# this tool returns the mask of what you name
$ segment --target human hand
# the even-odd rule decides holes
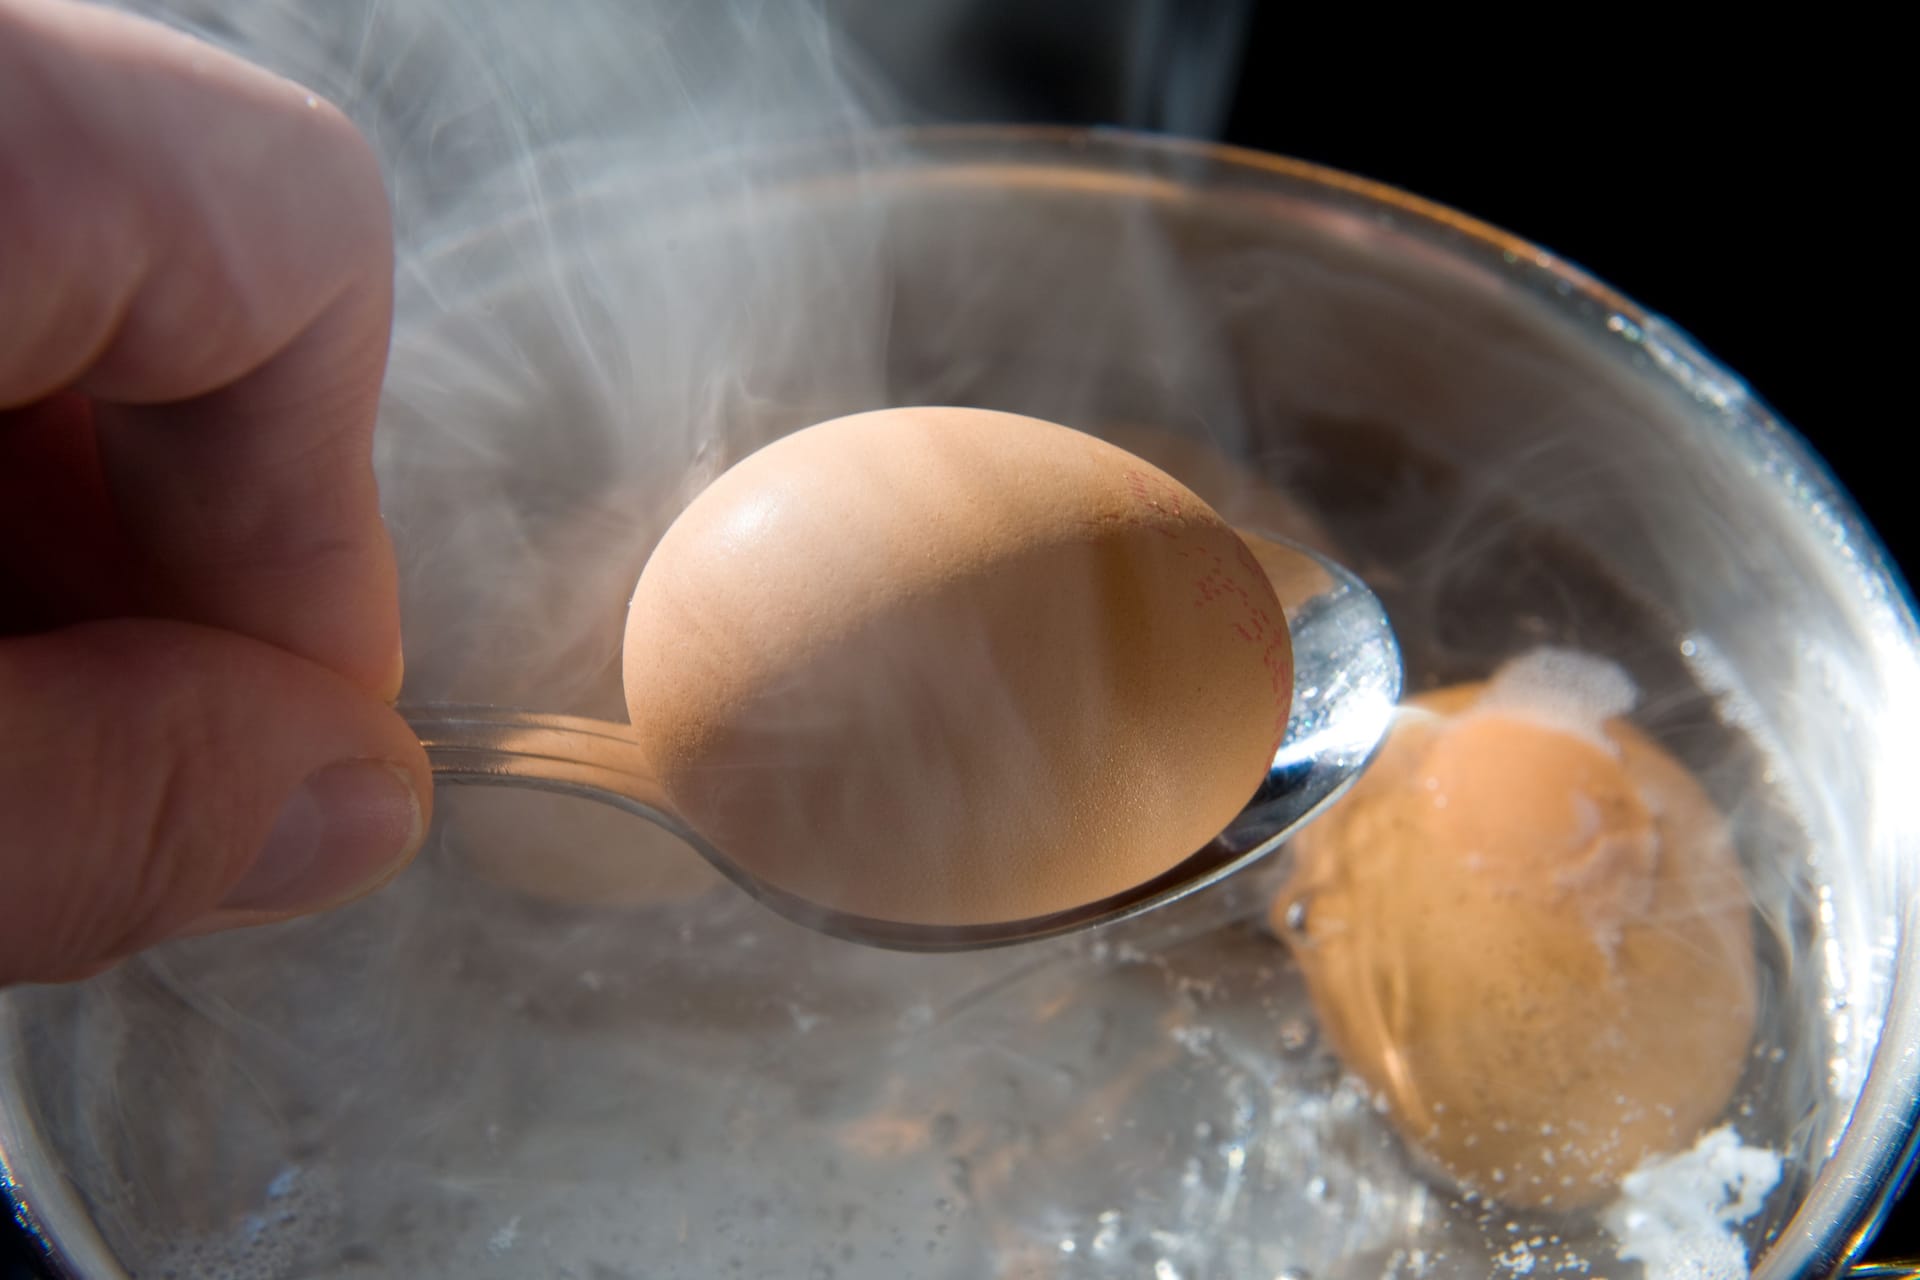
[[[417,850],[430,812],[430,777],[419,743],[391,707],[402,673],[394,557],[379,514],[369,447],[392,321],[392,237],[385,194],[371,149],[339,112],[292,84],[157,25],[69,0],[0,0],[0,984],[84,977],[165,938],[291,917],[354,899],[387,881]]]

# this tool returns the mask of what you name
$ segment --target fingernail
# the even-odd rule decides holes
[[[350,761],[327,766],[309,777],[285,804],[256,862],[220,905],[225,911],[294,912],[317,910],[349,900],[385,881],[413,854],[421,839],[421,807],[408,774],[397,767],[378,761]]]

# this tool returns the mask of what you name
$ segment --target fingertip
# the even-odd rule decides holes
[[[388,884],[410,864],[425,840],[428,803],[410,770],[386,761],[348,761],[326,766],[304,781],[285,803],[263,848],[242,878],[215,909],[187,927],[194,934],[274,922],[334,909],[367,896]]]
[[[424,748],[404,719],[365,690],[326,668],[241,636],[176,623],[117,621],[0,642],[0,723],[10,740],[34,743],[33,750],[0,754],[0,804],[9,837],[48,856],[0,863],[0,982],[58,980],[83,975],[169,937],[320,912],[363,896],[393,879],[418,853],[432,817],[432,783]]]

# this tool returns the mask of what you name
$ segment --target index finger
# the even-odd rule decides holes
[[[394,555],[379,514],[370,445],[392,320],[392,237],[385,193],[371,148],[341,113],[298,86],[151,22],[67,0],[0,0],[0,410],[75,387],[92,397],[101,468],[135,566],[143,607],[158,614],[242,632],[326,664],[372,690],[392,694],[400,676]]]

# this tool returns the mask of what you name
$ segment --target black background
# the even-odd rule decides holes
[[[1462,32],[1441,30],[1384,50],[1354,27],[1341,39],[1300,33],[1277,5],[1257,7],[1226,136],[1230,141],[1311,160],[1391,183],[1489,221],[1569,259],[1693,335],[1823,454],[1904,564],[1914,551],[1905,480],[1893,460],[1908,433],[1888,357],[1888,331],[1911,332],[1898,291],[1910,274],[1893,232],[1892,170],[1901,161],[1863,42],[1814,27],[1692,36],[1649,30],[1452,42]]]
[[[1771,25],[1748,10],[1739,30],[1684,28],[1653,11],[1534,10],[1508,24],[1431,19],[1415,30],[1404,16],[1362,8],[1336,23],[1270,2],[1256,7],[1222,133],[1227,141],[1322,163],[1393,184],[1480,217],[1569,259],[1691,333],[1821,452],[1904,566],[1917,551],[1903,455],[1913,413],[1894,371],[1906,361],[1889,336],[1907,339],[1908,231],[1890,189],[1912,152],[1910,125],[1896,145],[1888,33],[1804,15]],[[1122,116],[1063,93],[1058,109],[1046,108],[1047,77],[1059,76],[1059,48],[1025,49],[1004,42],[983,52],[1043,104],[1026,118],[1127,123]],[[1897,1209],[1872,1256],[1920,1255],[1919,1207]],[[0,1237],[0,1280],[33,1280],[23,1253]]]

